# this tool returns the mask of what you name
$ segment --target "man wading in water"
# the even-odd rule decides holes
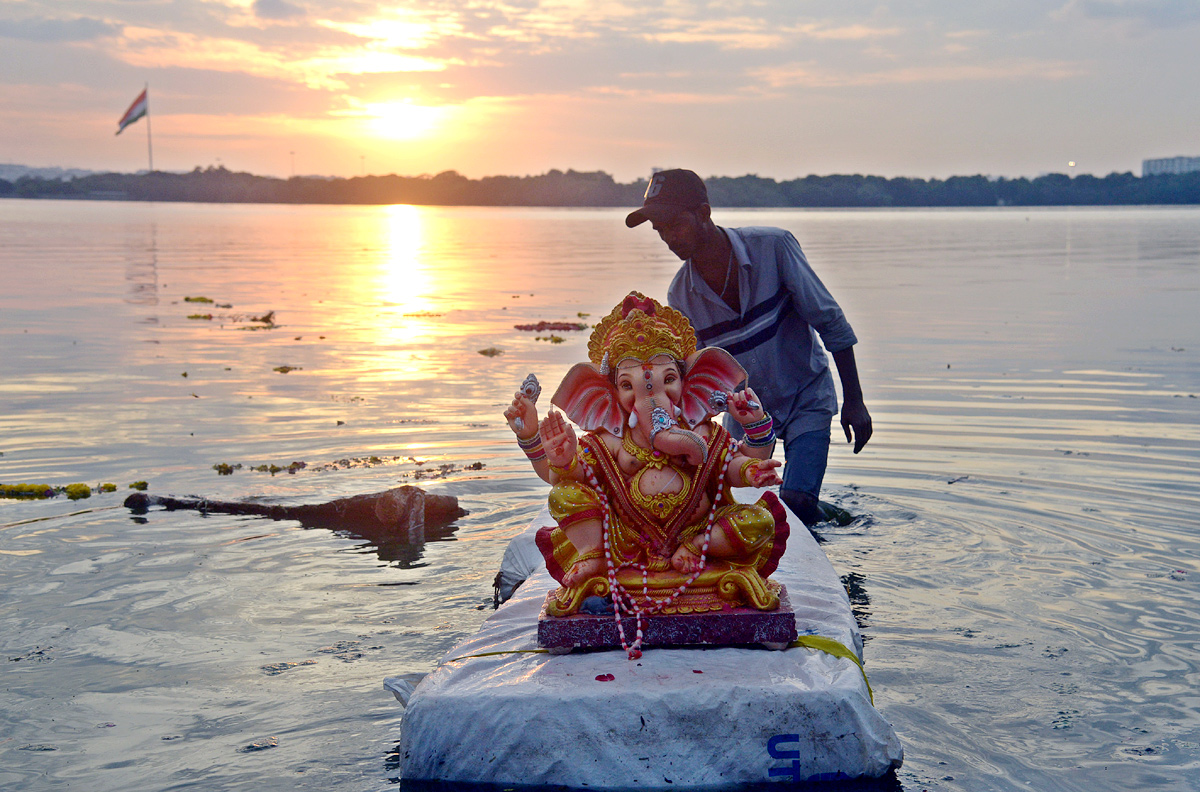
[[[779,497],[808,527],[831,518],[843,524],[853,518],[845,512],[818,499],[827,463],[832,417],[837,411],[836,391],[822,343],[835,360],[842,388],[841,424],[857,455],[872,436],[872,422],[863,400],[853,349],[857,339],[843,312],[809,265],[795,237],[787,231],[771,227],[722,228],[713,224],[705,183],[691,170],[674,169],[655,173],[649,182],[642,208],[629,214],[625,223],[632,228],[649,221],[662,240],[684,263],[668,289],[668,303],[686,315],[696,329],[699,345],[726,348],[743,366],[774,422],[774,432],[784,444],[786,465]]]

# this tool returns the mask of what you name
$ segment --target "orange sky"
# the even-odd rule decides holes
[[[114,0],[14,0],[0,5],[0,163],[129,171],[146,167],[146,123],[139,122],[115,138],[116,120],[148,82],[156,168],[171,171],[214,165],[270,175],[459,172],[469,176],[542,173],[551,168],[606,171],[626,182],[647,174],[652,167],[689,166],[704,175],[796,176],[848,172],[929,177],[981,173],[1011,176],[1067,171],[1072,160],[1080,172],[1140,171],[1141,158],[1200,153],[1200,115],[1190,82],[1199,71],[1200,6],[1178,0],[1062,0],[1053,4],[1019,0],[990,9],[952,0],[934,0],[909,10],[876,3],[733,0],[717,4],[646,0],[416,0],[402,4],[361,0],[332,4],[310,0],[207,0],[131,3]]]

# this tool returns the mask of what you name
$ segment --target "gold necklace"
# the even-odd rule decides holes
[[[630,430],[623,433],[621,446],[644,466],[649,465],[659,469],[669,464],[667,455],[651,449],[645,449],[635,443],[632,437],[633,432]]]
[[[643,465],[630,479],[629,491],[631,498],[640,506],[659,519],[665,520],[682,504],[687,500],[692,487],[689,477],[672,464],[668,455],[658,452],[641,448],[632,439],[632,432],[624,432],[621,446]],[[646,470],[670,468],[674,476],[662,485],[656,493],[649,495],[643,493],[640,486],[642,477]],[[682,486],[679,492],[673,493],[661,492],[674,481],[676,476],[681,479]]]

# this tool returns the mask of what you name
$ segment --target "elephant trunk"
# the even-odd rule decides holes
[[[685,429],[679,426],[669,401],[652,395],[641,400],[635,409],[636,420],[644,422],[653,448],[669,456],[684,456],[690,465],[700,465],[705,461],[707,454],[707,444],[696,432]]]

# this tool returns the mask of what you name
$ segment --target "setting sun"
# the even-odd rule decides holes
[[[373,133],[378,137],[393,140],[413,140],[434,132],[443,124],[450,111],[448,107],[435,107],[416,104],[409,100],[369,104],[363,108],[363,114]]]

